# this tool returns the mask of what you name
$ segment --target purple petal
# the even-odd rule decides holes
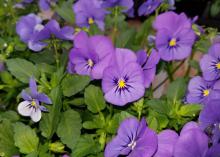
[[[52,102],[48,96],[42,93],[38,93],[40,94],[37,94],[36,99],[41,102],[48,104],[52,104]]]
[[[24,90],[23,89],[21,95],[24,100],[28,101],[32,101],[32,97]]]
[[[210,147],[205,156],[206,157],[220,157],[220,144]]]
[[[177,141],[179,136],[178,135],[175,131],[169,130],[165,130],[161,132],[158,136],[158,148],[156,154],[155,153],[154,157],[172,157],[173,155],[174,147]]]
[[[208,137],[203,132],[196,129],[194,129],[186,132],[179,137],[175,145],[174,152],[174,156],[177,157],[203,157],[205,154],[208,148]]]
[[[29,82],[29,86],[31,93],[32,98],[33,97],[37,96],[38,92],[37,89],[37,85],[35,79],[32,77],[31,77]]]

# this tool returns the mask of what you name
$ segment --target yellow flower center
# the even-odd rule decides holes
[[[171,47],[176,46],[176,39],[174,38],[170,40],[169,45]]]
[[[210,92],[207,88],[206,90],[203,91],[203,96],[208,96]]]
[[[93,67],[94,63],[91,59],[88,59],[87,63],[89,67]]]
[[[31,106],[36,107],[37,107],[37,105],[35,101],[34,100],[31,102]]]
[[[94,24],[94,22],[93,18],[89,18],[88,21],[88,22],[90,25]]]
[[[219,70],[220,70],[220,62],[216,64],[216,68]]]
[[[126,86],[126,84],[124,80],[123,79],[119,79],[118,84],[118,86],[121,90],[121,88],[125,88]]]

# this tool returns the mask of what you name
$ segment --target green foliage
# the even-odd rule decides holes
[[[19,80],[22,82],[27,83],[29,82],[30,77],[34,76],[37,80],[39,77],[39,72],[35,65],[32,63],[24,59],[18,58],[14,58],[16,59],[11,59],[7,60],[6,64],[7,64],[8,69],[11,73],[13,75]]]
[[[85,103],[87,104],[88,110],[89,110],[94,113],[96,113],[101,112],[104,108],[105,110],[106,105],[103,95],[102,90],[100,88],[93,85],[91,85],[85,89],[84,98],[85,96]]]
[[[68,110],[64,112],[57,129],[57,134],[60,138],[62,142],[68,146],[69,148],[74,149],[74,147],[76,144],[79,138],[81,133],[80,131],[82,126],[81,123],[81,119],[79,113],[73,110]]]
[[[14,136],[13,127],[12,123],[8,120],[4,119],[6,120],[3,120],[0,124],[0,154],[3,156],[10,157],[17,154],[18,153],[18,149],[15,147],[14,142]]]
[[[52,90],[50,94],[52,100],[53,106],[49,109],[49,113],[44,114],[42,120],[40,122],[40,129],[42,133],[43,136],[49,139],[51,138],[56,131],[56,129],[57,129],[61,114],[62,102],[62,94],[60,86],[58,86]]]
[[[62,88],[64,96],[65,96],[69,97],[74,95],[81,91],[89,84],[90,80],[91,79],[87,76],[73,75],[68,75],[63,79],[62,84]]]
[[[91,154],[98,154],[96,153],[100,152],[100,145],[96,142],[92,136],[86,135],[81,137],[80,138],[77,144],[75,150],[74,148],[72,155],[70,156],[75,157],[83,157],[87,156]]]
[[[21,153],[27,154],[35,152],[38,148],[39,140],[38,136],[37,136],[35,131],[28,126],[23,124],[24,123],[18,122],[14,124],[14,136],[15,144],[19,149]]]

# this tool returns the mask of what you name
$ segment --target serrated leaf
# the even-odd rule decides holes
[[[106,105],[102,91],[100,88],[93,85],[91,85],[85,89],[84,98],[85,96],[85,102],[87,106],[88,110],[89,110],[94,113],[97,113],[104,109],[105,109]]]
[[[52,100],[53,105],[52,106],[49,110],[49,113],[45,113],[43,116],[42,120],[40,122],[40,129],[42,133],[43,136],[49,139],[49,138],[53,136],[53,135],[56,131],[60,118],[60,111],[62,107],[62,94],[60,86],[58,86],[52,90],[50,94],[50,96]]]
[[[3,120],[0,124],[0,154],[4,154],[4,156],[9,157],[10,157],[14,155],[18,154],[18,149],[15,147],[14,142],[14,137],[13,137],[14,135],[12,123],[8,120]]]
[[[27,83],[29,82],[30,77],[35,76],[33,77],[38,78],[40,74],[35,65],[32,63],[24,59],[18,58],[14,58],[16,59],[10,59],[6,61],[6,62],[8,69],[12,75],[16,77],[16,78],[22,82]]]
[[[81,122],[81,118],[78,112],[77,112],[73,110],[68,110],[64,112],[62,117],[58,126],[57,133],[57,134],[60,138],[63,143],[67,145],[70,149],[73,149],[77,142],[80,136],[81,132],[82,125]]]
[[[201,110],[202,109],[202,105],[196,104],[193,104],[189,105],[183,105],[178,112],[181,116],[192,117],[197,115]]]
[[[104,127],[105,123],[104,119],[100,116],[98,115],[97,115],[93,117],[91,121],[85,121],[83,124],[83,128],[88,129],[99,129]]]
[[[19,149],[21,153],[27,154],[32,153],[36,151],[37,151],[38,146],[39,142],[39,138],[37,136],[35,131],[28,126],[23,124],[24,123],[18,122],[14,124],[14,136],[15,144]]]
[[[78,75],[74,74],[76,75],[68,75],[63,79],[62,84],[62,88],[64,96],[65,96],[69,97],[74,95],[81,91],[89,84],[90,80],[91,79],[87,76],[82,76]]]
[[[94,137],[88,136],[82,136],[79,140],[77,144],[75,149],[74,149],[72,154],[70,155],[73,157],[84,157],[90,154],[98,154],[96,153],[100,152],[100,147],[99,143],[96,142],[93,138]]]

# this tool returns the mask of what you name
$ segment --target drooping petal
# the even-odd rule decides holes
[[[19,102],[18,109],[17,107],[19,114],[21,114],[23,116],[30,116],[32,112],[32,108],[28,105],[30,105],[30,102],[28,101],[24,101],[20,103]]]
[[[41,112],[40,108],[36,108],[38,109],[33,109],[31,115],[30,116],[32,120],[32,121],[37,122],[41,119]]]

